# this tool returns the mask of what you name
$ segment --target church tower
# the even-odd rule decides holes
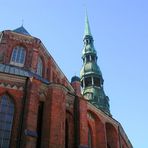
[[[100,69],[97,63],[97,53],[94,47],[94,42],[93,37],[91,33],[90,27],[88,19],[88,17],[86,14],[85,23],[84,39],[83,37],[84,46],[83,48],[82,55],[83,65],[80,74],[80,78],[82,89],[82,93],[88,101],[96,107],[103,111],[109,115],[112,115],[110,114],[109,103],[109,99],[106,95],[103,88],[103,84],[104,82],[102,74]]]

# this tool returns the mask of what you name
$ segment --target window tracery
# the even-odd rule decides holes
[[[0,146],[1,148],[6,147],[4,148],[9,148],[11,133],[13,121],[14,111],[14,104],[12,100],[6,95],[2,95],[4,96],[0,96]]]
[[[41,76],[42,76],[43,68],[43,63],[41,57],[38,58],[37,69],[37,74]]]
[[[24,65],[25,60],[26,52],[24,48],[25,47],[18,46],[14,48],[12,52],[10,64],[18,66],[23,67]]]

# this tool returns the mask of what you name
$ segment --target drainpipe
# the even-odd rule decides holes
[[[18,131],[17,141],[16,148],[21,148],[22,139],[23,131],[24,133],[23,129],[24,117],[25,113],[25,109],[26,105],[27,97],[28,92],[27,89],[29,82],[29,77],[27,77],[25,82],[24,93],[22,101],[22,110],[21,110],[19,122]]]

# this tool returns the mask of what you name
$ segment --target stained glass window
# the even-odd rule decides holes
[[[10,141],[11,135],[12,126],[14,113],[14,104],[12,100],[13,99],[11,99],[6,95],[2,95],[4,96],[0,96],[0,148],[9,148]]]
[[[26,52],[24,48],[20,46],[18,46],[14,48],[12,54],[10,64],[12,64],[17,66],[21,66],[21,68],[24,64],[25,60]]]

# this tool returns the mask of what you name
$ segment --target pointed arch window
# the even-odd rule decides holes
[[[25,59],[26,53],[26,49],[25,51],[24,47],[18,46],[14,48],[12,52],[10,64],[22,67],[24,66]]]
[[[10,141],[12,128],[13,121],[14,111],[14,104],[11,98],[8,97],[10,96],[4,95],[2,96],[0,96],[0,147],[3,148],[9,148]]]
[[[90,128],[88,128],[88,148],[92,148],[92,138]]]
[[[41,57],[38,57],[37,70],[37,74],[41,76],[42,76],[43,68],[43,63]]]

